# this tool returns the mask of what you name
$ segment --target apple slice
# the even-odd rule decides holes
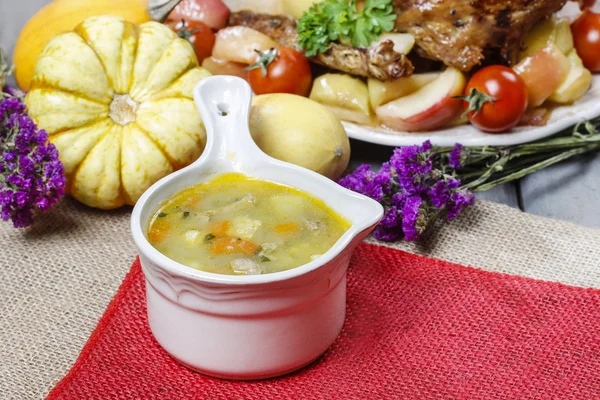
[[[574,48],[574,42],[569,21],[565,18],[561,18],[551,17],[536,24],[532,30],[527,35],[524,40],[525,50],[520,53],[519,60],[532,55],[551,44],[555,44],[560,51],[566,55]]]
[[[562,104],[570,104],[580,99],[587,91],[590,88],[592,80],[592,74],[589,70],[585,68],[582,61],[574,48],[567,56],[571,64],[570,70],[565,80],[555,92],[550,96],[549,100]]]
[[[528,103],[530,108],[538,107],[559,88],[566,78],[569,72],[571,64],[569,60],[558,48],[554,43],[523,59],[513,68],[515,72],[521,76],[525,82],[528,90],[529,99]]]
[[[266,35],[253,29],[243,26],[228,27],[217,32],[215,42],[212,53],[212,56],[218,59],[248,64],[253,64],[258,56],[254,50],[264,51],[277,46],[276,42]]]
[[[463,101],[452,97],[462,95],[466,84],[466,79],[462,72],[454,68],[447,68],[439,77],[417,91],[407,96],[402,97],[377,108],[376,113],[381,123],[394,130],[413,132],[424,131],[441,128],[451,121],[462,111]]]
[[[376,47],[380,44],[385,41],[392,41],[394,44],[393,50],[397,52],[403,54],[409,54],[413,48],[415,43],[415,39],[412,34],[404,33],[384,33],[374,42],[371,45],[372,48]]]
[[[345,74],[333,74],[329,73],[321,76],[314,80],[310,95],[310,99],[326,106],[341,119],[362,124],[368,124],[372,123],[372,113],[369,101],[369,96],[367,85],[361,80]]]
[[[213,75],[230,75],[237,76],[244,79],[247,79],[247,71],[245,70],[246,64],[239,63],[225,60],[218,59],[213,57],[209,57],[204,59],[202,63],[202,67],[209,71]]]
[[[414,74],[409,77],[400,78],[393,81],[383,82],[377,79],[370,78],[368,81],[368,87],[371,104],[374,108],[396,99],[410,94],[416,91],[438,78],[441,73],[437,72],[430,72],[432,73]]]

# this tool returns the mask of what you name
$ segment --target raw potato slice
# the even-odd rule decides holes
[[[94,52],[77,33],[71,32],[55,36],[44,49],[36,66],[32,83],[32,87],[49,87],[59,89],[98,101],[107,103],[111,100],[113,92],[109,86],[108,80],[102,64]]]
[[[115,124],[110,129],[99,141],[81,163],[74,178],[72,195],[80,201],[93,207],[112,208],[111,205],[116,205],[123,202],[123,197],[121,191],[121,175],[120,171],[121,157],[121,139],[123,127]],[[97,201],[98,197],[102,199],[102,203]]]
[[[570,70],[565,80],[555,92],[550,96],[549,100],[562,104],[569,104],[581,99],[591,86],[592,80],[592,74],[589,70],[585,68],[582,61],[574,48],[568,55],[568,58],[570,62]]]
[[[315,79],[310,95],[310,99],[318,102],[326,106],[341,119],[362,124],[372,124],[372,113],[369,101],[369,94],[367,86],[364,82],[359,79],[343,74],[326,74]]]
[[[107,117],[109,110],[107,105],[86,99],[70,93],[52,89],[48,89],[38,88],[31,91],[28,96],[28,101],[34,105],[28,114],[38,122],[51,135],[66,128],[80,127],[100,118]]]
[[[198,158],[202,151],[206,140],[205,131],[199,115],[192,100],[179,98],[167,98],[165,99],[143,103],[137,111],[138,125],[156,142],[169,158],[176,168],[186,165]]]
[[[183,39],[178,38],[171,42],[156,64],[143,87],[134,88],[131,92],[131,97],[136,101],[141,102],[145,101],[154,94],[166,88],[184,74],[184,73],[199,65],[195,53],[189,51],[191,47],[190,43]]]
[[[123,137],[121,147],[121,174],[124,193],[130,203],[139,198],[147,188],[162,177],[174,171],[169,161],[155,143],[143,132],[134,124],[129,124],[123,127]]]
[[[415,74],[409,77],[400,78],[393,81],[383,82],[377,79],[370,78],[368,81],[368,88],[370,101],[373,108],[376,108],[391,101],[410,94],[418,90],[438,78],[441,73],[437,72],[429,72],[431,73]]]
[[[65,168],[65,172],[68,180],[89,152],[96,144],[99,140],[113,124],[110,119],[105,118],[91,125],[67,131],[56,135],[52,137],[52,141],[58,149],[61,160]]]

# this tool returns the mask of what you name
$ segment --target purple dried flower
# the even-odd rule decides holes
[[[411,241],[417,239],[422,232],[420,230],[417,226],[417,220],[419,216],[419,211],[423,201],[420,196],[413,196],[407,199],[405,206],[403,210],[402,223],[402,229],[405,235],[405,239]]]
[[[401,238],[408,240],[416,240],[426,229],[428,224],[441,213],[445,211],[449,220],[453,220],[463,210],[474,203],[474,195],[466,190],[460,189],[461,181],[442,172],[448,168],[439,164],[446,159],[451,169],[459,168],[463,150],[461,145],[457,144],[447,157],[435,157],[431,144],[428,140],[420,146],[407,146],[395,149],[389,162],[384,164],[378,173],[372,171],[370,165],[363,165],[339,181],[342,186],[372,198],[382,204],[385,209],[384,216],[373,233],[379,240],[392,241]]]
[[[369,165],[363,164],[352,173],[347,175],[339,181],[340,185],[361,194],[365,195],[374,199],[377,201],[381,201],[384,195],[384,189],[391,178],[389,174],[384,173],[380,174],[376,174]]]
[[[407,146],[395,149],[390,161],[391,168],[396,174],[401,188],[409,194],[414,194],[424,190],[426,182],[424,178],[432,171],[432,161],[428,152],[431,148],[431,143],[428,141],[421,146]]]
[[[439,180],[431,187],[429,196],[433,206],[439,209],[443,207],[448,204],[451,199],[452,194],[460,185],[460,181],[456,179],[452,178],[448,178],[445,180]]]
[[[391,229],[377,228],[374,232],[374,236],[378,239],[383,241],[387,241],[389,242],[394,241],[398,239],[402,236],[402,232],[400,230],[396,229]]]
[[[26,107],[19,97],[10,97],[16,92],[8,90],[0,102],[0,147],[3,152],[0,163],[0,217],[6,221],[11,218],[15,227],[25,227],[32,224],[35,211],[46,212],[64,195],[65,183],[64,168],[58,157],[58,151],[54,145],[47,142],[48,136],[46,132],[38,129],[32,119],[25,113]]]
[[[456,170],[457,169],[461,168],[462,164],[462,147],[463,147],[460,143],[456,143],[454,147],[451,151],[448,156],[448,161],[451,168]]]
[[[447,217],[450,221],[454,220],[457,216],[461,212],[468,207],[473,205],[475,201],[475,197],[473,193],[466,191],[455,191],[451,196],[451,200],[447,206]]]

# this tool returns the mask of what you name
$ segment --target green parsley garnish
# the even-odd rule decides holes
[[[392,4],[392,0],[366,0],[364,9],[361,13],[357,9],[355,0],[326,0],[315,4],[307,11],[303,13],[302,17],[298,20],[297,29],[299,37],[299,44],[306,56],[311,57],[326,52],[331,42],[337,42],[355,47],[367,47],[384,32],[389,32],[393,29],[396,18]]]
[[[184,211],[182,215],[182,218],[185,219],[189,217],[190,213],[189,211]]]
[[[167,216],[168,214],[169,213],[160,212],[157,217],[159,218],[163,218]]]
[[[205,235],[204,240],[205,242],[209,242],[213,240],[216,236],[212,234],[208,233],[210,234]]]

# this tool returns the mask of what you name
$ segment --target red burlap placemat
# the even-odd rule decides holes
[[[600,291],[494,273],[413,255],[384,247],[362,244],[355,252],[348,275],[348,294],[347,317],[342,334],[322,358],[302,370],[284,377],[256,382],[237,382],[215,379],[192,372],[173,361],[154,339],[147,325],[144,281],[139,262],[135,263],[70,372],[49,394],[50,399],[350,399],[358,398],[435,399],[600,399]]]

